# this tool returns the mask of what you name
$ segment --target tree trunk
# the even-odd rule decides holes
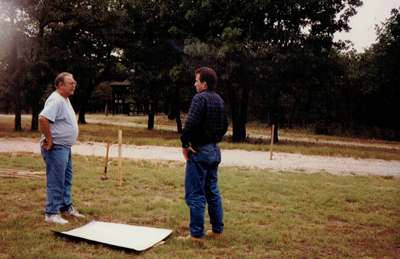
[[[87,124],[85,117],[86,110],[89,98],[89,97],[86,96],[91,96],[86,93],[87,89],[86,91],[82,91],[82,96],[80,96],[79,101],[80,101],[79,110],[78,123],[81,124]]]
[[[22,131],[21,118],[21,112],[22,108],[21,99],[21,91],[19,91],[21,87],[20,84],[18,76],[18,60],[17,45],[13,44],[11,51],[11,58],[10,71],[12,80],[11,84],[13,88],[12,92],[13,98],[15,117],[14,131],[18,132]],[[16,28],[15,28],[13,34],[14,32],[14,42],[16,42]],[[13,18],[13,27],[16,27],[14,20]]]
[[[227,81],[228,93],[229,101],[232,113],[232,124],[233,132],[232,141],[235,142],[242,142],[246,139],[246,134],[245,125],[242,120],[243,119],[241,116],[237,98],[234,87],[229,81]]]
[[[180,116],[177,116],[176,119],[177,125],[177,129],[178,133],[181,133],[179,134],[183,133],[182,122]]]
[[[39,111],[38,104],[33,103],[32,108],[32,116],[31,127],[30,131],[34,132],[38,131],[38,121]]]
[[[154,115],[155,115],[153,111],[152,110],[149,112],[148,119],[148,130],[152,130],[154,127]]]
[[[20,132],[21,130],[22,132],[21,115],[21,108],[20,101],[16,101],[15,106],[15,120],[14,131]]]
[[[31,101],[32,115],[31,127],[30,131],[34,132],[38,131],[38,117],[40,112],[39,107],[40,100],[45,92],[46,81],[48,76],[46,76],[48,72],[47,69],[49,67],[36,64],[36,67],[39,67],[40,74],[37,77],[37,81],[32,84],[37,86],[32,88],[32,103]],[[37,41],[38,46],[42,46],[40,47],[38,55],[40,59],[44,59],[48,55],[46,50],[46,46],[47,45],[43,44],[44,38],[44,29],[46,25],[45,21],[39,19],[39,31]]]
[[[78,123],[81,124],[87,124],[86,120],[85,119],[86,108],[88,100],[85,98],[87,100],[82,100],[81,103],[79,111]]]
[[[174,102],[174,111],[175,117],[177,124],[177,130],[179,134],[183,133],[182,124],[180,116],[180,87],[179,83],[176,83],[175,85]]]
[[[92,77],[90,78],[89,82],[91,85],[91,87],[83,91],[82,90],[82,95],[80,99],[79,114],[78,123],[81,124],[87,124],[86,120],[85,119],[86,110],[88,105],[89,98],[90,98],[95,87],[99,85],[101,83],[102,79],[109,69],[106,68],[104,73],[102,77],[100,77],[96,80],[93,80]]]
[[[240,118],[240,122],[239,126],[240,128],[239,132],[242,139],[241,141],[247,140],[246,139],[246,130],[247,118],[247,114],[249,103],[249,98],[250,90],[252,86],[253,82],[254,79],[253,79],[252,75],[248,69],[245,69],[246,75],[241,78],[246,79],[241,82],[242,90],[243,88],[242,93],[240,101],[241,101]]]

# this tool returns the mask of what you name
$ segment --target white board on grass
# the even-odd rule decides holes
[[[91,222],[79,228],[64,232],[56,232],[63,235],[64,235],[88,240],[118,247],[136,250],[137,251],[143,251],[153,246],[169,236],[172,232],[172,230],[137,226],[115,223],[99,222],[92,220]]]

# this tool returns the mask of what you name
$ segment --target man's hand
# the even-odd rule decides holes
[[[196,153],[196,151],[190,146],[187,148],[182,148],[182,152],[184,157],[186,161],[189,161],[188,155],[190,151],[191,152]]]
[[[51,149],[53,142],[52,144],[52,140],[49,140],[45,139],[43,143],[43,146],[47,151]]]

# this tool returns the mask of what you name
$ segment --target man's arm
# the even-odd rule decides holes
[[[194,129],[196,129],[201,122],[202,117],[204,117],[204,100],[201,99],[197,93],[192,100],[190,108],[186,118],[184,127],[183,132],[181,136],[182,148],[187,148],[191,145],[190,144],[193,139]]]
[[[202,114],[204,114],[203,110],[204,108],[204,104],[202,100],[200,100],[199,95],[195,95],[195,96],[192,100],[191,106],[190,106],[188,114],[185,121],[185,125],[183,130],[183,134],[181,136],[182,148],[182,152],[184,157],[186,161],[189,161],[188,154],[189,156],[189,152],[196,153],[196,152],[190,145],[191,141],[193,137],[193,129],[197,127],[201,120]]]
[[[51,147],[53,143],[52,141],[52,137],[50,129],[50,124],[49,120],[45,117],[40,115],[39,118],[39,128],[45,137],[45,142],[44,140],[43,147],[47,150],[49,150]]]

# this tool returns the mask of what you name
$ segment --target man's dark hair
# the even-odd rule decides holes
[[[62,82],[64,82],[64,78],[67,76],[69,76],[73,77],[74,76],[70,73],[66,72],[63,72],[59,74],[56,78],[54,82],[55,89],[56,88],[60,87],[59,86],[59,83]]]
[[[214,70],[210,68],[206,67],[201,67],[195,71],[195,75],[199,74],[200,76],[200,82],[205,82],[207,83],[207,87],[209,90],[213,90],[216,88],[217,84],[217,76]]]

